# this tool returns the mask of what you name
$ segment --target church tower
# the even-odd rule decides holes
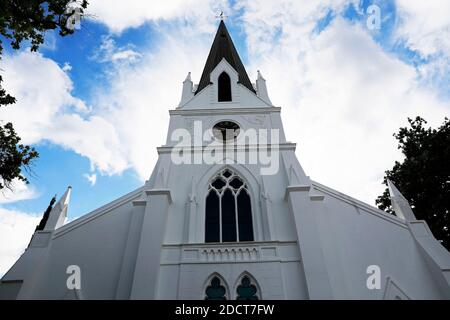
[[[70,189],[48,214],[42,226],[36,230],[26,251],[0,282],[0,298],[35,299],[233,299],[450,299],[450,255],[433,236],[424,221],[417,221],[407,201],[393,184],[389,183],[396,216],[384,212],[314,181],[306,175],[295,155],[296,144],[286,140],[280,115],[281,109],[272,105],[264,78],[259,71],[255,83],[251,82],[224,22],[221,20],[198,85],[193,84],[190,72],[183,82],[181,100],[177,108],[170,111],[170,121],[165,145],[157,148],[159,158],[148,181],[140,188],[63,226],[69,203]],[[68,286],[68,269],[80,272],[77,286]]]
[[[177,109],[170,111],[170,121],[166,144],[158,149],[159,160],[149,181],[147,195],[142,201],[151,212],[145,214],[135,270],[132,298],[175,298],[173,288],[178,288],[177,298],[184,299],[224,298],[233,300],[239,297],[240,288],[251,287],[252,299],[282,299],[287,297],[285,291],[292,292],[291,298],[305,298],[306,290],[297,242],[295,223],[289,208],[290,194],[284,186],[295,184],[307,184],[308,180],[295,157],[295,144],[286,141],[280,116],[280,108],[273,106],[269,98],[264,78],[259,72],[255,85],[251,82],[224,22],[221,21],[208,56],[198,85],[194,85],[189,74],[183,84],[181,101]],[[148,286],[158,286],[159,280],[159,288],[154,296],[148,292]],[[309,192],[304,193],[320,202],[320,197]],[[159,275],[147,272],[150,268],[159,269]],[[151,259],[146,255],[150,252],[161,255]],[[287,271],[291,280],[282,277]],[[157,210],[154,203],[161,205]],[[172,286],[166,284],[175,281]]]

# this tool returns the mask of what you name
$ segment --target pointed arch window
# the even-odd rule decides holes
[[[246,275],[242,277],[241,281],[236,290],[237,296],[236,300],[259,300],[257,287],[256,285],[252,283],[252,281],[249,276]]]
[[[227,300],[226,297],[226,289],[224,285],[222,283],[219,277],[215,276],[211,279],[211,280],[208,286],[205,291],[205,300]]]
[[[229,75],[225,72],[223,72],[219,75],[218,80],[218,100],[219,102],[223,102],[232,101],[231,85],[231,81]]]
[[[254,241],[251,201],[247,184],[235,173],[229,169],[225,169],[214,178],[209,185],[209,190],[206,198],[205,215],[205,242],[225,242]]]

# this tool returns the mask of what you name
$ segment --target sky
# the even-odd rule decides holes
[[[31,184],[14,183],[14,191],[0,192],[0,275],[4,274],[24,250],[52,195],[61,196],[69,185],[73,187],[68,219],[73,220],[141,186],[149,177],[157,159],[156,147],[165,144],[170,110],[177,107],[181,96],[182,82],[191,71],[193,82],[198,82],[219,22],[216,16],[223,10],[227,16],[225,22],[252,81],[260,70],[266,80],[270,98],[274,105],[282,107],[282,118],[288,140],[297,143],[297,155],[303,168],[312,179],[372,205],[385,188],[381,183],[385,172],[403,158],[392,135],[407,124],[407,117],[423,116],[433,128],[439,126],[450,113],[450,1],[388,0],[384,1],[330,0],[242,0],[173,0],[163,1],[127,0],[125,7],[120,0],[90,0],[87,15],[74,35],[62,38],[50,31],[38,53],[31,53],[26,42],[20,50],[14,50],[4,41],[5,50],[0,64],[6,90],[18,99],[15,105],[0,109],[0,120],[13,122],[24,143],[34,146],[41,154],[28,175]],[[379,25],[374,18],[374,7],[379,10]]]

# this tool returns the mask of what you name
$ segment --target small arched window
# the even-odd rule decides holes
[[[224,285],[222,283],[219,277],[215,276],[211,279],[211,280],[205,292],[205,300],[227,300],[226,297],[226,289]]]
[[[251,201],[247,185],[239,176],[229,169],[224,169],[209,185],[209,191],[206,198],[205,215],[205,242],[227,242],[250,241],[254,241],[252,214]]]
[[[259,300],[257,287],[252,281],[249,276],[245,275],[244,275],[241,280],[236,290],[237,295],[236,299],[239,300]]]
[[[222,72],[218,78],[218,100],[219,102],[223,102],[232,101],[231,85],[231,81],[229,76],[226,72]]]

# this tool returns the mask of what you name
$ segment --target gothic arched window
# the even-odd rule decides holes
[[[229,169],[224,169],[209,185],[209,191],[206,198],[205,217],[205,242],[225,242],[254,241],[251,201],[247,185],[239,176]]]
[[[221,102],[232,101],[231,85],[231,81],[229,75],[225,72],[223,72],[219,75],[218,80],[218,101]]]
[[[219,277],[215,276],[211,279],[211,280],[205,292],[206,296],[205,295],[205,300],[227,300],[226,297],[226,290],[224,286],[223,286]]]
[[[257,289],[256,285],[253,284],[250,278],[246,275],[244,276],[243,276],[239,285],[237,288],[237,300],[259,300],[257,293]]]

